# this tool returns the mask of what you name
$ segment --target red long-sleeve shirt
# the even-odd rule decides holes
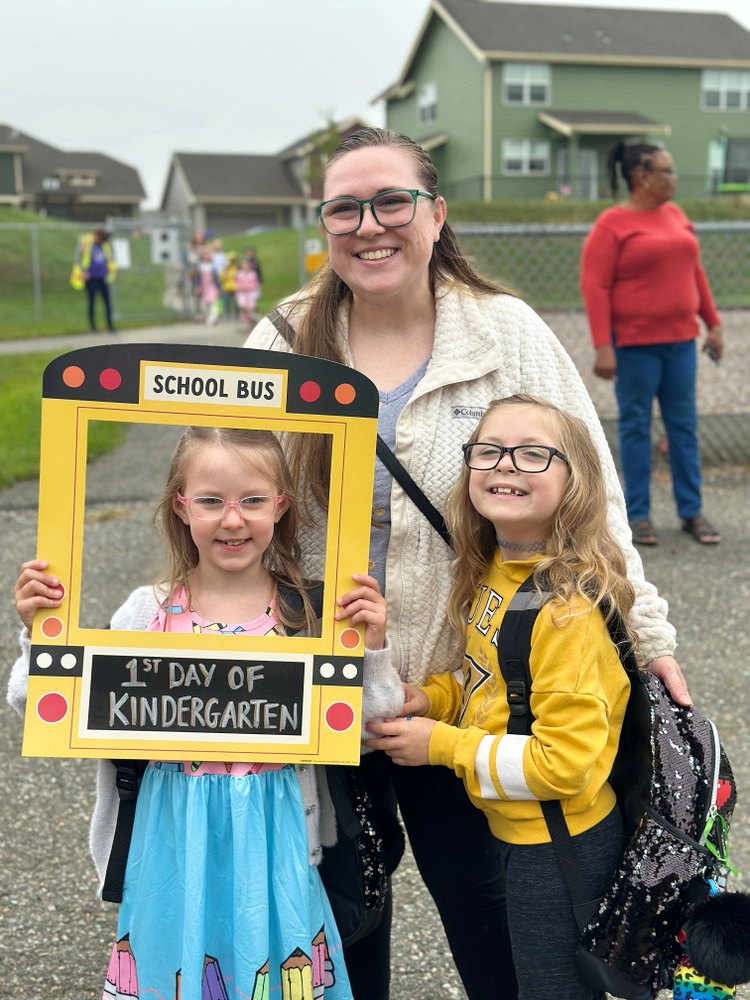
[[[720,323],[705,273],[701,265],[699,245],[692,226],[681,209],[669,202],[655,209],[633,211],[617,206],[603,212],[590,231],[583,248],[580,282],[594,347],[612,344],[614,334],[618,347],[694,340],[699,334],[698,315],[710,327]]]

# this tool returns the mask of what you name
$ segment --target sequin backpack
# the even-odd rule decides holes
[[[593,903],[585,867],[578,861],[559,801],[540,802],[582,933],[577,954],[580,972],[595,988],[626,1000],[651,1000],[659,989],[671,988],[684,953],[678,938],[693,910],[715,892],[725,889],[728,871],[728,827],[737,796],[732,770],[713,723],[697,710],[676,705],[656,676],[639,670],[621,620],[614,615],[608,628],[632,684],[619,747],[610,779],[623,815],[628,844],[608,891]],[[498,660],[506,685],[510,714],[508,733],[529,734],[534,719],[529,706],[531,633],[539,610],[550,594],[540,594],[531,576],[523,583],[507,607],[498,638]]]

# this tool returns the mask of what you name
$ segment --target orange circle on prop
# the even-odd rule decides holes
[[[359,632],[353,628],[346,628],[341,634],[339,638],[340,644],[347,649],[355,649],[360,645],[361,639]]]
[[[356,396],[356,391],[352,385],[345,383],[341,383],[336,389],[334,393],[335,398],[341,405],[347,405],[353,402]]]
[[[48,638],[55,638],[61,635],[64,630],[64,624],[60,618],[53,616],[51,616],[44,619],[41,626],[41,630],[43,635]]]
[[[77,366],[69,366],[62,372],[62,380],[67,387],[76,388],[81,386],[85,380],[85,375],[82,369]]]

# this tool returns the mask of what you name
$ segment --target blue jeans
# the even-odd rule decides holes
[[[619,411],[619,437],[620,459],[624,480],[628,520],[633,521],[650,517],[650,484],[652,459],[651,426],[653,399],[657,398],[668,439],[673,491],[679,517],[685,519],[701,514],[701,473],[697,423],[696,389],[697,352],[696,341],[629,347],[616,347],[617,368],[615,388]]]

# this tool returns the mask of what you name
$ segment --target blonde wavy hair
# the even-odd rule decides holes
[[[627,577],[625,554],[607,526],[608,501],[599,455],[584,422],[562,411],[548,401],[526,394],[516,394],[490,403],[484,416],[470,437],[470,441],[480,440],[483,425],[490,414],[507,407],[531,407],[539,409],[549,432],[569,463],[568,481],[547,540],[545,555],[533,571],[538,591],[551,593],[552,620],[561,624],[573,614],[572,605],[581,596],[592,609],[600,606],[607,620],[618,610],[626,626],[629,640],[635,645],[637,637],[627,623],[635,598],[635,592]],[[484,576],[497,548],[495,527],[477,512],[469,498],[469,469],[465,464],[447,501],[446,520],[452,536],[455,559],[452,564],[453,582],[448,604],[448,617],[455,632],[463,641],[468,613],[477,587]]]
[[[164,544],[168,559],[168,572],[156,586],[166,589],[171,596],[182,585],[190,600],[190,575],[198,564],[199,555],[188,526],[174,511],[175,494],[184,492],[188,471],[197,454],[203,449],[221,447],[231,454],[238,463],[273,483],[279,494],[284,494],[289,506],[275,526],[272,541],[262,556],[262,563],[277,584],[285,585],[299,592],[303,603],[302,612],[295,612],[279,592],[277,596],[277,614],[283,626],[289,631],[306,630],[308,635],[317,635],[319,631],[318,619],[309,597],[311,583],[303,578],[300,568],[301,553],[298,538],[297,498],[292,485],[292,478],[281,446],[276,436],[270,431],[211,427],[189,427],[180,439],[173,457],[164,491],[154,514],[154,524]]]

